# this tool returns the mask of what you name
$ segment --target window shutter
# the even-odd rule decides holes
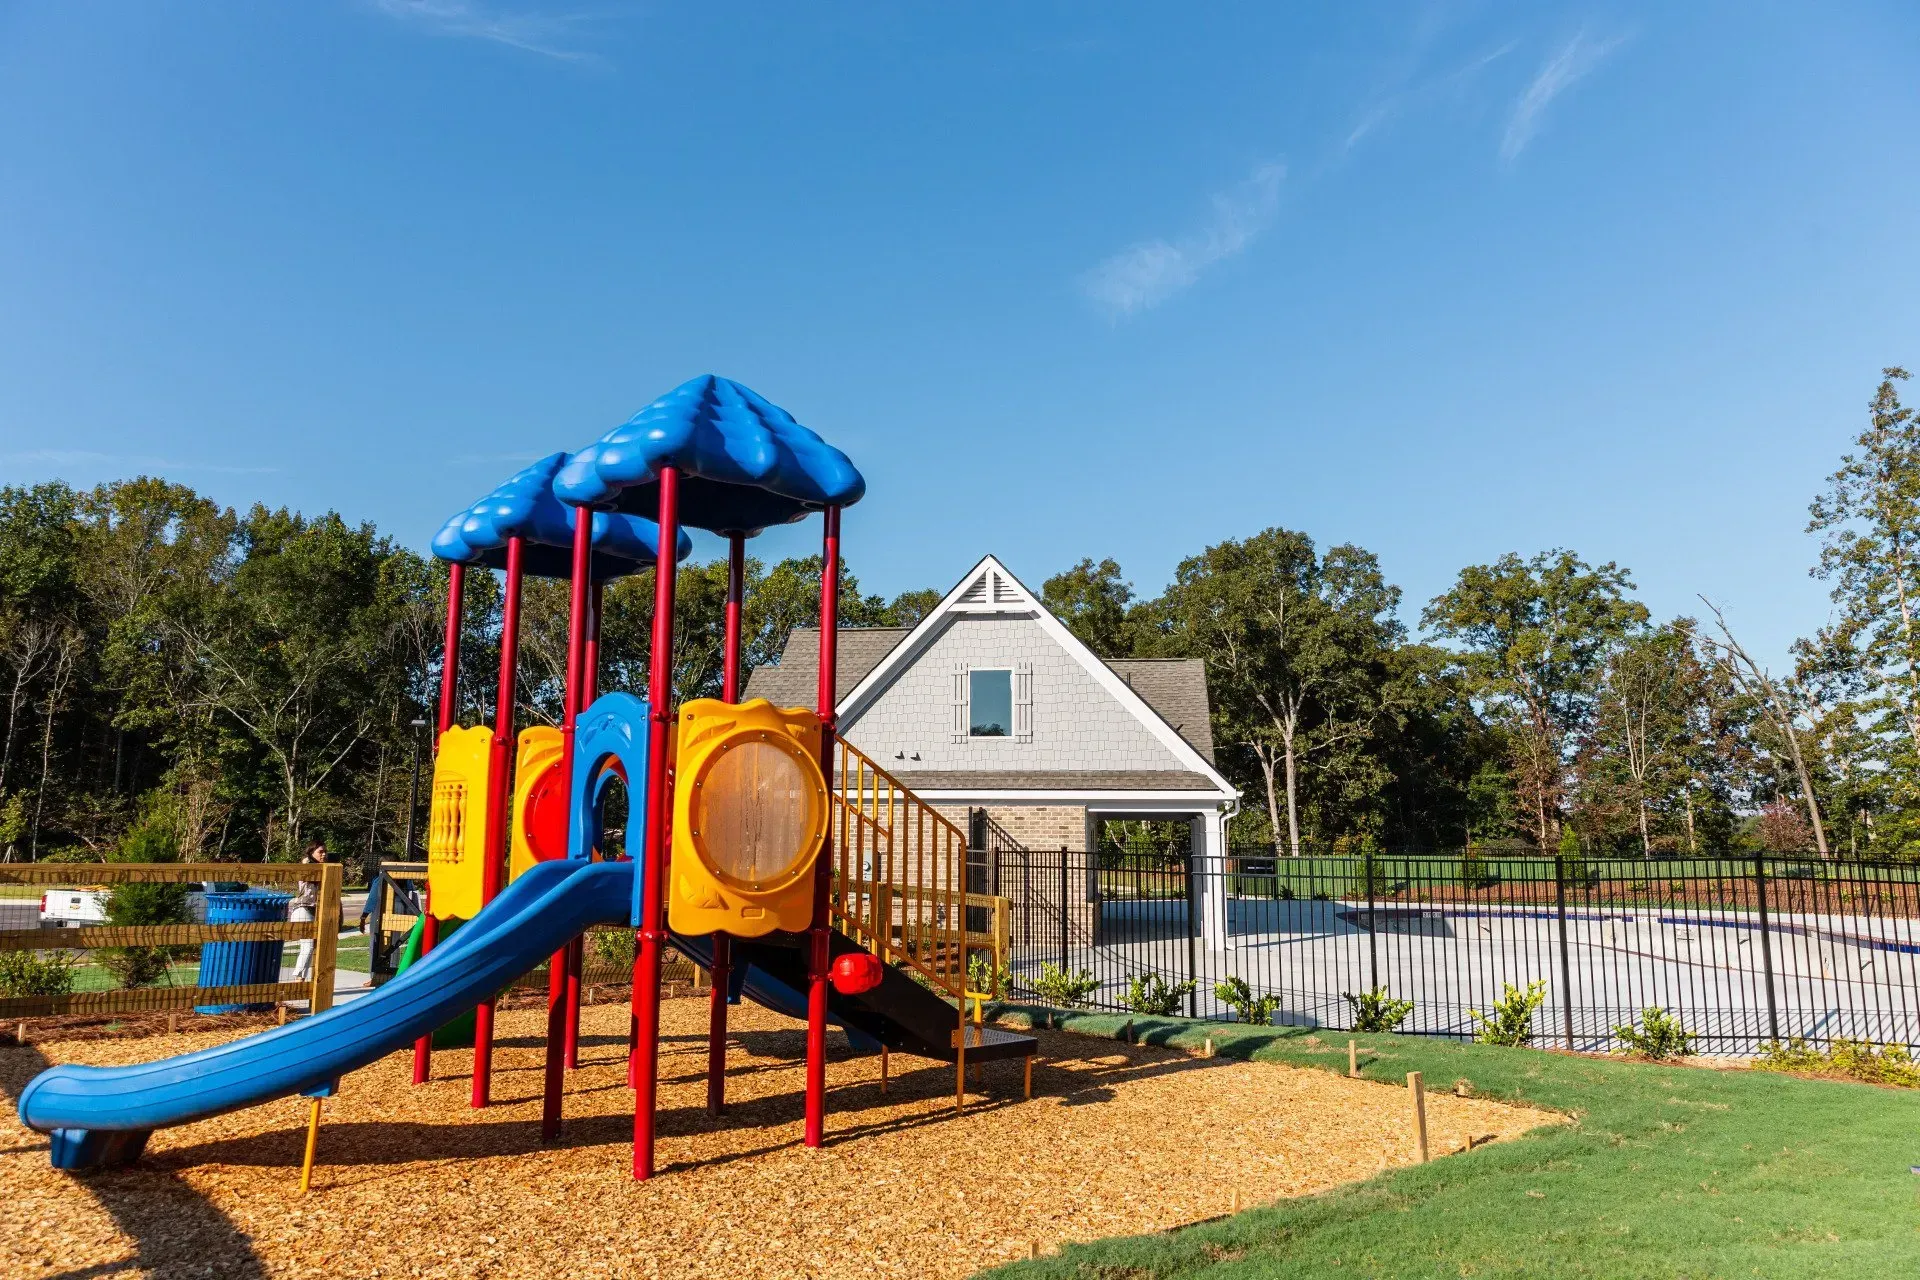
[[[1032,668],[1030,662],[1018,662],[1015,667],[1013,675],[1013,728],[1016,741],[1031,742],[1033,737],[1032,697]]]
[[[969,736],[968,709],[968,672],[964,663],[956,661],[952,668],[952,712],[950,740],[955,743],[965,743]]]

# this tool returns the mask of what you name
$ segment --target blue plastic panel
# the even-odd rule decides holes
[[[684,526],[722,533],[756,534],[768,526],[791,522],[829,506],[849,506],[864,496],[864,480],[848,458],[784,411],[738,382],[705,374],[681,385],[572,457],[554,479],[553,492],[566,503],[612,509],[649,518],[657,517],[659,469],[672,465],[681,471],[679,519]]]
[[[572,772],[569,791],[568,859],[587,860],[601,841],[599,802],[605,789],[605,765],[617,759],[626,774],[628,797],[627,849],[632,852],[645,831],[647,760],[650,737],[649,704],[627,693],[605,693],[581,713],[576,722]],[[639,927],[642,887],[636,876],[630,922]]]
[[[551,482],[570,457],[557,452],[523,470],[465,510],[451,517],[433,538],[432,552],[443,560],[500,569],[505,568],[507,541],[515,535],[523,539],[523,571],[534,576],[564,579],[570,577],[574,509],[555,498]],[[650,519],[610,512],[594,513],[592,574],[597,581],[637,572],[655,564],[658,551],[658,527]],[[692,541],[683,530],[677,539],[676,559],[685,559],[692,551]]]

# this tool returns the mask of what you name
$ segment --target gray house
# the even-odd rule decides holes
[[[1093,850],[1105,820],[1149,818],[1190,822],[1196,857],[1224,857],[1226,818],[1237,808],[1238,792],[1214,767],[1205,666],[1200,660],[1102,660],[1068,631],[998,560],[988,555],[913,628],[849,628],[840,632],[835,686],[841,735],[965,830],[970,809],[982,809],[1010,838],[1031,849]],[[810,628],[793,631],[778,665],[754,670],[746,694],[785,706],[815,706],[820,633]]]

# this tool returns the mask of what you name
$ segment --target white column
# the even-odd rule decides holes
[[[1228,943],[1228,922],[1227,903],[1228,871],[1225,815],[1216,809],[1196,816],[1193,825],[1193,854],[1194,872],[1199,881],[1197,899],[1200,935],[1205,949],[1210,952],[1226,951]]]

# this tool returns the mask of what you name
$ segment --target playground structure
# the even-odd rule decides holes
[[[827,1025],[839,1024],[857,1053],[900,1051],[955,1063],[957,1108],[964,1108],[967,1062],[1025,1057],[1029,1090],[1034,1039],[967,1023],[967,836],[836,735],[834,685],[841,510],[864,495],[864,481],[847,457],[746,387],[709,375],[685,383],[585,449],[543,458],[447,522],[433,543],[450,572],[420,961],[369,995],[286,1027],[173,1059],[119,1068],[54,1067],[30,1082],[18,1101],[22,1123],[49,1134],[55,1167],[81,1169],[136,1159],[151,1131],[296,1093],[313,1099],[308,1165],[320,1107],[345,1074],[412,1042],[414,1083],[430,1078],[433,1030],[469,1009],[476,1010],[471,1105],[490,1105],[496,995],[546,957],[549,976],[542,1134],[559,1136],[566,1071],[578,1065],[583,933],[592,925],[620,924],[635,931],[628,1080],[635,1091],[632,1176],[653,1175],[662,959],[670,946],[711,973],[707,1109],[724,1111],[727,1008],[744,997],[807,1022],[804,1143],[815,1148],[825,1140]],[[818,710],[739,702],[745,541],[817,512],[823,517]],[[674,705],[672,691],[675,567],[692,550],[687,527],[725,537],[729,556],[722,697]],[[527,573],[569,581],[569,638],[562,724],[515,732],[520,594]],[[505,573],[494,725],[456,725],[464,578],[470,566]],[[598,689],[598,619],[606,580],[654,569],[648,698]],[[614,779],[630,782],[631,858],[602,856],[602,809]],[[442,941],[441,923],[465,922]]]

